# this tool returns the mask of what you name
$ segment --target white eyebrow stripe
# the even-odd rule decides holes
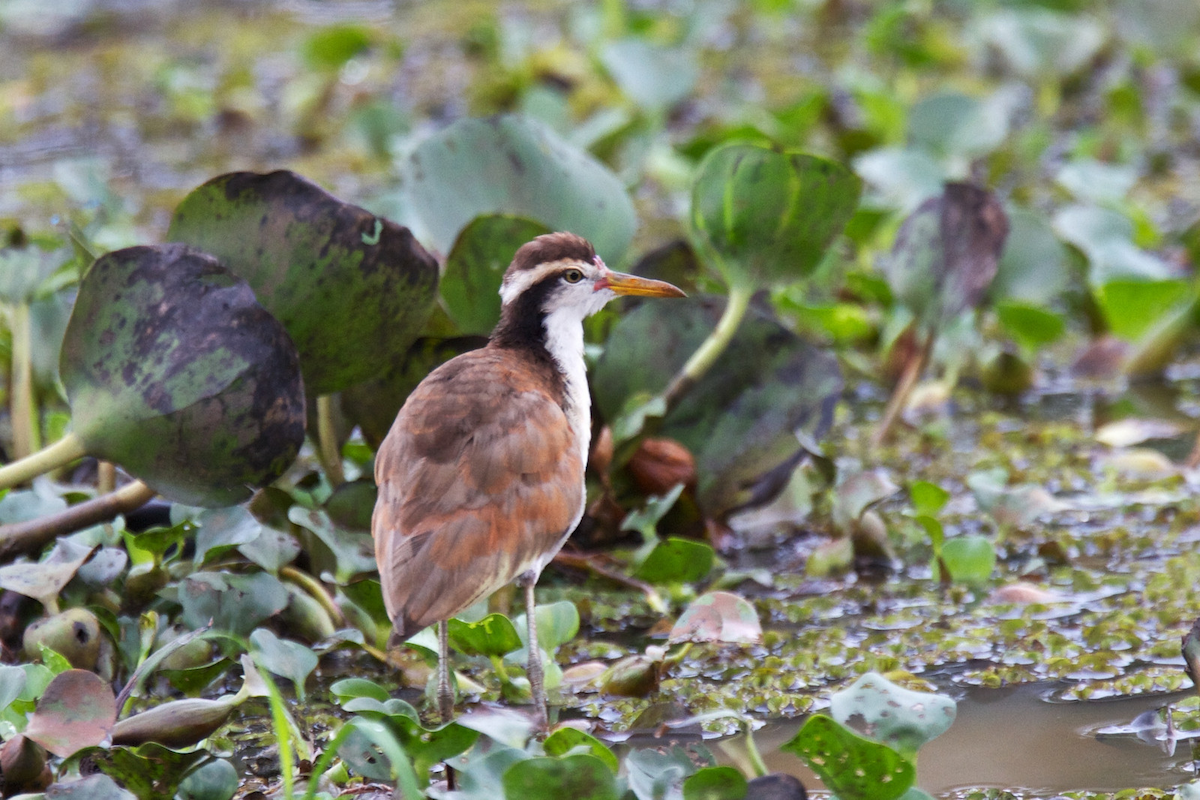
[[[539,281],[547,275],[561,269],[570,264],[579,263],[572,259],[561,259],[539,265],[532,269],[523,271],[506,278],[502,283],[499,291],[502,301],[502,305],[506,305],[535,283]]]

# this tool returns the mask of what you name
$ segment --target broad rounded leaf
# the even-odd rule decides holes
[[[82,754],[101,771],[131,791],[141,800],[156,800],[173,797],[184,775],[199,763],[210,757],[206,750],[196,750],[184,753],[175,751],[156,743],[150,743],[134,748],[127,747],[91,748]]]
[[[1055,234],[1046,216],[1024,208],[1010,208],[1008,212],[1010,228],[997,269],[989,290],[992,299],[1019,301],[1036,305],[1048,305],[1070,284],[1071,278],[1068,268],[1066,247]]]
[[[703,767],[684,780],[682,788],[684,800],[741,800],[747,797],[747,781],[736,768],[725,766]]]
[[[970,534],[947,539],[942,547],[941,554],[941,561],[945,566],[953,580],[968,583],[980,583],[989,579],[994,571],[996,560],[995,546],[987,537],[976,534]]]
[[[780,748],[799,756],[820,777],[825,786],[840,797],[870,798],[874,800],[897,800],[913,785],[915,770],[913,764],[888,746],[860,736],[828,716],[816,715],[809,718],[797,734]]]
[[[589,754],[580,754],[559,759],[544,757],[527,759],[513,764],[503,775],[504,796],[526,800],[562,800],[567,797],[576,800],[617,800],[620,796],[613,773],[601,759]]]
[[[216,759],[200,766],[190,773],[179,784],[177,796],[180,800],[230,800],[238,789],[238,777],[236,769],[227,759]]]
[[[300,702],[305,702],[305,681],[318,664],[318,657],[312,649],[300,643],[280,638],[270,630],[259,628],[250,635],[251,648],[259,665],[277,675],[287,678],[293,682]]]
[[[250,497],[251,489],[277,478],[293,461],[304,438],[304,397],[296,351],[282,327],[256,300],[251,288],[208,255],[177,244],[116,250],[95,261],[81,283],[63,344],[60,369],[72,410],[74,430],[90,454],[115,462],[171,499],[193,505],[230,505]]]
[[[110,736],[117,714],[114,694],[106,682],[90,671],[72,669],[61,673],[52,680],[43,693],[25,731],[26,737],[36,742],[55,755],[66,757],[85,747],[98,745]]]
[[[386,366],[392,353],[403,353],[420,333],[432,310],[438,283],[437,263],[404,227],[336,198],[303,177],[284,170],[263,174],[243,172],[218,176],[194,190],[177,206],[168,237],[206,250],[250,284],[262,305],[282,323],[298,349],[307,390],[313,394],[329,394],[371,377]]]
[[[708,574],[713,565],[714,553],[712,547],[702,542],[674,537],[671,537],[659,542],[637,569],[636,576],[651,583],[687,583],[701,580]]]
[[[401,167],[412,215],[435,248],[446,253],[468,222],[483,214],[513,214],[535,220],[554,230],[570,231],[587,238],[606,261],[617,264],[630,242],[637,225],[634,208],[620,180],[602,163],[562,139],[547,126],[527,118],[506,115],[485,119],[461,119],[420,144]]]
[[[692,190],[691,226],[702,249],[728,284],[763,288],[792,282],[811,273],[822,259],[829,244],[843,228],[857,206],[862,182],[841,164],[803,153],[785,153],[754,144],[733,143],[713,149],[700,164]]]
[[[721,591],[714,591],[705,594],[693,601],[680,617],[671,630],[669,638],[670,642],[689,641],[715,641],[727,643],[755,643],[761,640],[762,630],[757,614],[749,602],[737,595]]]
[[[543,744],[544,751],[548,755],[554,757],[561,757],[577,747],[587,747],[592,755],[598,758],[615,773],[619,770],[619,763],[616,756],[607,746],[591,735],[577,728],[566,726],[556,730],[547,737]]]
[[[499,290],[502,278],[517,249],[537,236],[550,232],[549,228],[539,222],[511,215],[496,214],[476,217],[459,234],[447,258],[441,285],[441,294],[449,315],[463,334],[488,335],[499,320],[501,305]]]
[[[833,694],[830,701],[830,713],[837,721],[893,748],[912,759],[919,748],[948,729],[956,717],[956,702],[949,697],[926,692],[916,692],[894,684],[879,674],[872,672],[861,676],[847,688]]]
[[[183,608],[183,621],[190,628],[200,627],[211,620],[215,630],[226,631],[240,635],[247,635],[264,620],[280,611],[287,605],[288,593],[278,579],[266,573],[256,573],[244,575],[209,572],[197,572],[183,580],[179,587],[179,601]]]
[[[456,618],[448,621],[448,627],[450,643],[456,650],[467,655],[502,656],[521,647],[521,640],[512,622],[504,614],[493,613],[476,622],[466,622]]]

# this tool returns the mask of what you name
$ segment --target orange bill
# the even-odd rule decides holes
[[[597,281],[594,288],[598,290],[607,288],[619,295],[624,295],[654,297],[687,297],[684,292],[668,282],[644,278],[624,273],[610,272],[604,277]]]

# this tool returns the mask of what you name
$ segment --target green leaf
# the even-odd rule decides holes
[[[324,510],[311,510],[292,505],[288,513],[288,520],[314,534],[317,540],[326,547],[331,558],[319,558],[312,547],[307,548],[310,556],[315,562],[314,567],[320,567],[323,580],[328,569],[332,567],[332,581],[342,585],[348,583],[358,575],[377,571],[371,534],[347,530],[335,525]],[[329,559],[334,562],[327,566]]]
[[[362,678],[347,678],[335,682],[330,687],[329,692],[343,702],[347,699],[359,697],[368,697],[383,703],[391,697],[386,690],[373,681]]]
[[[736,768],[724,766],[717,767],[704,767],[685,779],[682,786],[683,800],[742,800],[747,797],[747,780]]]
[[[363,53],[369,48],[371,41],[371,30],[363,26],[342,24],[320,29],[308,36],[303,45],[302,50],[303,57],[310,67],[324,71],[335,72],[353,58]]]
[[[830,715],[843,725],[863,731],[873,739],[890,746],[909,759],[915,761],[918,749],[947,730],[956,717],[956,702],[950,698],[927,692],[916,692],[894,684],[879,674],[872,672],[861,676],[848,687],[831,695]]]
[[[532,220],[505,214],[493,214],[476,217],[460,232],[447,258],[441,285],[441,293],[447,312],[462,334],[488,335],[499,320],[501,305],[499,294],[501,280],[517,249],[537,236],[551,232],[544,224]]]
[[[706,260],[721,274],[727,284],[762,288],[786,284],[809,275],[823,258],[826,248],[843,228],[857,206],[861,187],[859,179],[838,163],[805,154],[780,152],[758,145],[735,143],[714,148],[699,165],[692,190],[691,227]]]
[[[1152,281],[1127,279],[1110,281],[1095,288],[1094,296],[1112,333],[1119,338],[1129,341],[1137,341],[1152,328],[1171,310],[1194,301],[1197,289],[1191,280],[1166,280]]]
[[[135,748],[127,747],[93,747],[79,753],[77,758],[86,758],[105,774],[115,780],[141,800],[160,800],[167,797],[173,797],[183,778],[198,763],[211,757],[204,749],[185,753],[177,752],[156,743],[148,743]]]
[[[819,776],[826,787],[844,800],[896,800],[912,786],[916,772],[912,763],[888,746],[859,736],[828,716],[813,715],[794,737],[780,749],[797,755]]]
[[[984,43],[997,51],[1012,71],[1034,85],[1072,75],[1090,62],[1108,38],[1108,33],[1099,19],[1091,16],[1066,14],[1033,5],[995,11],[981,18],[975,26]]]
[[[243,575],[208,572],[197,572],[183,580],[179,587],[179,601],[183,608],[183,623],[192,628],[200,627],[211,620],[215,630],[224,631],[243,636],[247,635],[266,619],[282,610],[287,605],[288,593],[278,579],[266,573],[255,573]]]
[[[1006,300],[1038,306],[1047,306],[1068,287],[1072,278],[1068,270],[1068,250],[1055,234],[1045,215],[1023,208],[1008,208],[1010,232],[1006,239],[995,277],[989,290],[993,299]]]
[[[1116,211],[1092,206],[1077,205],[1064,207],[1054,215],[1053,226],[1059,236],[1082,251],[1088,257],[1089,265],[1088,281],[1094,287],[1120,280],[1165,281],[1173,276],[1173,268],[1160,258],[1142,250],[1133,242],[1134,228],[1128,217]]]
[[[215,759],[200,766],[187,775],[180,783],[176,797],[180,800],[230,800],[237,791],[239,780],[236,770],[228,759]]]
[[[607,262],[618,263],[632,238],[637,223],[633,205],[616,175],[589,154],[567,143],[547,126],[520,116],[500,116],[487,119],[462,119],[420,143],[400,169],[415,224],[427,233],[429,242],[435,249],[448,253],[463,227],[483,214],[511,214],[538,221],[552,229],[570,231],[587,238]]]
[[[874,469],[850,475],[834,491],[832,515],[835,523],[840,529],[845,529],[858,520],[869,507],[895,494],[900,489],[883,470]]]
[[[908,134],[912,143],[930,150],[942,156],[957,156],[971,158],[983,156],[994,150],[1004,141],[1009,129],[1009,109],[1002,97],[984,101],[956,92],[948,92],[927,97],[912,105],[908,115]]]
[[[909,486],[910,498],[915,511],[919,515],[936,516],[950,499],[950,492],[934,484],[924,481],[916,481]]]
[[[19,698],[26,685],[27,680],[26,671],[22,668],[17,666],[1,665],[0,670],[0,711],[4,710],[15,700]]]
[[[304,397],[295,348],[278,322],[258,303],[251,288],[209,256],[175,244],[155,247],[136,247],[109,253],[95,262],[82,280],[63,344],[60,369],[72,411],[74,431],[91,455],[115,462],[171,499],[194,505],[230,505],[249,498],[252,486],[264,485],[280,475],[293,461],[304,438]]]
[[[966,583],[981,583],[987,581],[993,573],[996,562],[995,548],[991,540],[981,535],[971,534],[947,539],[941,548],[941,559],[953,580]]]
[[[733,593],[714,590],[703,595],[692,602],[671,629],[669,640],[673,643],[684,641],[714,641],[726,643],[756,643],[761,640],[762,630],[756,611],[748,601]]]
[[[533,758],[513,763],[503,775],[504,796],[526,800],[562,800],[567,797],[576,800],[619,800],[620,795],[613,772],[601,759],[589,754],[577,754],[560,759],[545,757]]]
[[[699,66],[696,51],[685,47],[665,47],[638,37],[630,37],[609,42],[600,49],[600,60],[626,96],[642,107],[653,112],[665,112],[692,93],[699,75]]]
[[[95,774],[78,780],[55,783],[52,796],[54,800],[129,800],[137,796],[123,789],[109,777],[103,774]]]
[[[685,750],[677,745],[668,751],[646,748],[636,749],[629,753],[625,760],[626,772],[630,791],[640,800],[652,800],[669,797],[675,794],[685,778],[697,770]]]
[[[599,759],[615,774],[619,769],[619,764],[616,756],[608,747],[590,734],[573,727],[561,727],[549,735],[543,743],[543,747],[546,754],[553,757],[564,757],[577,748],[586,748],[587,752]]]
[[[638,578],[653,583],[692,583],[703,579],[712,569],[715,553],[710,546],[702,542],[674,537],[659,542],[637,569],[635,574]]]
[[[211,252],[252,287],[261,304],[281,322],[298,350],[306,390],[314,395],[331,393],[375,376],[388,366],[392,354],[403,354],[422,331],[436,300],[438,273],[436,260],[419,245],[407,229],[336,198],[297,174],[283,170],[264,174],[240,172],[218,176],[194,190],[177,207],[167,237]]]
[[[1006,301],[997,304],[996,311],[1001,323],[1010,336],[1022,347],[1030,351],[1034,351],[1059,339],[1065,331],[1065,322],[1062,316],[1044,308],[1015,301]]]
[[[210,556],[219,557],[231,550],[251,543],[258,539],[263,529],[262,525],[244,506],[231,506],[226,508],[205,510],[196,519],[198,529],[195,536],[195,547],[194,564],[199,568]]]
[[[305,702],[305,681],[318,664],[318,657],[310,648],[302,644],[277,637],[271,630],[259,628],[250,634],[251,649],[258,665],[277,675],[287,678],[293,682],[300,702]]]
[[[494,613],[476,622],[466,622],[454,617],[448,621],[449,643],[457,650],[466,655],[501,656],[521,648],[522,642],[511,620],[502,614]]]

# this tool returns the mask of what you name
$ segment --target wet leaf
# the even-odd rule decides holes
[[[966,310],[976,307],[983,298],[997,270],[999,257],[1008,233],[1007,216],[995,197],[987,190],[965,183],[947,183],[942,195],[925,201],[905,220],[898,233],[891,253],[883,259],[881,266],[896,299],[912,311],[927,328],[937,330]]]
[[[232,663],[229,659],[221,658],[199,666],[184,668],[164,668],[159,671],[173,688],[189,696],[197,695],[219,678],[227,673]]]
[[[241,172],[217,176],[189,194],[176,209],[167,237],[209,251],[251,286],[263,306],[280,321],[298,350],[306,390],[313,395],[328,394],[368,379],[386,368],[392,355],[405,352],[420,333],[436,300],[438,265],[405,228],[338,199],[299,175],[282,170],[264,174]]]
[[[133,748],[116,746],[109,748],[94,747],[78,754],[77,758],[85,757],[106,775],[117,781],[140,800],[160,800],[174,795],[184,775],[198,763],[211,757],[204,749],[183,754],[152,743]]]
[[[1137,181],[1138,173],[1135,168],[1127,165],[1111,164],[1088,159],[1078,159],[1063,165],[1056,177],[1056,182],[1068,190],[1080,201],[1101,204],[1119,203],[1123,200]]]
[[[746,780],[736,768],[725,766],[705,767],[685,779],[682,786],[683,800],[741,800],[748,797],[748,785]]]
[[[207,572],[197,572],[185,579],[179,586],[179,601],[183,608],[184,625],[194,628],[212,621],[213,629],[245,636],[265,620],[283,609],[287,605],[288,594],[278,579],[266,573],[254,573],[242,575]]]
[[[908,213],[927,200],[941,193],[945,181],[950,177],[944,167],[926,150],[915,148],[885,147],[873,150],[858,156],[854,161],[855,172],[879,195],[875,203],[882,201],[887,205]],[[868,202],[874,199],[868,196]]]
[[[673,643],[684,641],[716,641],[726,643],[755,643],[761,640],[762,631],[757,614],[751,604],[737,595],[727,592],[715,591],[704,594],[691,603],[671,629],[669,640]]]
[[[834,237],[839,234],[857,206],[862,183],[840,164],[810,155],[778,152],[758,145],[735,143],[714,148],[699,165],[693,186],[690,223],[706,262],[721,275],[727,284],[760,288],[786,284],[809,275],[817,266]]]
[[[659,688],[662,668],[662,659],[646,655],[637,654],[622,658],[606,669],[595,681],[603,693],[631,697],[646,697]]]
[[[637,569],[635,575],[643,580],[653,583],[692,583],[703,579],[711,571],[715,555],[712,547],[702,542],[674,537],[670,537],[659,542]]]
[[[588,239],[607,262],[618,263],[632,238],[637,223],[632,204],[617,176],[589,154],[569,144],[543,124],[517,116],[500,116],[487,119],[461,119],[421,143],[402,166],[402,176],[414,219],[436,249],[447,253],[464,227],[479,215],[505,213],[533,219],[555,230],[571,231]]]
[[[941,561],[945,566],[954,581],[968,583],[980,583],[989,580],[996,565],[995,547],[987,537],[975,534],[954,537],[946,540],[941,549]]]
[[[501,280],[517,249],[538,236],[552,231],[537,221],[505,214],[490,214],[474,218],[459,234],[447,257],[441,285],[441,294],[447,311],[461,333],[487,336],[499,320],[501,305],[499,294]]]
[[[630,790],[640,800],[650,800],[677,795],[684,779],[695,771],[695,767],[686,753],[677,746],[666,752],[661,752],[655,749],[637,749],[627,755],[625,764]]]
[[[468,622],[455,618],[448,621],[450,644],[457,650],[466,655],[502,656],[522,647],[522,642],[512,622],[503,614],[493,613],[476,622]]]
[[[541,603],[536,606],[536,620],[539,646],[548,653],[554,653],[559,647],[575,638],[579,631],[580,619],[578,610],[574,603],[568,600],[562,600],[551,603]],[[522,613],[514,621],[514,626],[524,644],[527,633],[526,615]]]
[[[853,567],[855,552],[855,540],[845,535],[836,538],[823,542],[816,547],[805,562],[805,575],[814,578],[823,578],[846,573]]]
[[[251,649],[257,664],[275,674],[287,678],[293,682],[299,701],[303,703],[305,699],[305,681],[318,664],[318,657],[310,648],[302,644],[277,637],[273,632],[267,629],[259,629],[250,634]]]
[[[483,734],[499,744],[516,748],[524,748],[534,731],[534,724],[530,717],[518,711],[500,708],[490,708],[482,707],[463,715],[456,720],[457,724]]]
[[[330,687],[331,694],[343,701],[347,699],[359,697],[369,697],[382,703],[388,700],[391,695],[382,687],[370,680],[362,678],[346,678],[333,683]]]
[[[94,549],[69,539],[60,539],[44,561],[36,563],[21,563],[0,567],[0,588],[36,599],[48,608],[56,608],[59,594],[75,575],[80,567],[89,557]]]
[[[99,744],[109,737],[115,721],[117,711],[113,692],[103,679],[89,671],[74,669],[62,673],[53,679],[43,693],[25,731],[26,736],[59,757],[66,757],[83,748]]]
[[[113,461],[173,500],[196,505],[229,505],[250,497],[250,486],[264,485],[277,477],[293,462],[304,436],[303,388],[295,349],[284,330],[257,301],[250,287],[208,256],[177,244],[154,247],[135,247],[106,254],[92,265],[81,283],[63,345],[60,369],[71,407],[74,431],[91,455]]]
[[[1172,278],[1172,270],[1163,260],[1142,250],[1133,242],[1134,230],[1132,222],[1124,215],[1116,211],[1092,206],[1076,205],[1060,209],[1053,217],[1053,227],[1060,237],[1078,248],[1087,256],[1089,263],[1088,279],[1091,286],[1101,286],[1116,280],[1164,281]]]
[[[705,512],[714,517],[746,504],[768,500],[785,484],[800,447],[796,431],[818,438],[830,422],[834,403],[841,389],[841,374],[836,360],[783,327],[767,311],[752,306],[725,353],[662,422],[659,434],[676,440],[695,455],[698,484],[698,498]],[[592,384],[600,410],[607,420],[614,421],[614,439],[627,405],[639,397],[661,392],[717,323],[721,305],[703,297],[674,300],[670,315],[645,304],[624,315],[612,329],[604,353],[595,368]],[[778,483],[760,480],[774,469],[788,463]],[[646,349],[644,342],[656,342],[655,348]]]
[[[544,750],[547,755],[553,757],[563,757],[577,748],[586,748],[587,752],[599,759],[615,774],[619,769],[619,764],[617,758],[609,748],[593,736],[577,728],[571,727],[561,727],[549,735],[543,743]]]
[[[238,789],[238,776],[236,770],[228,759],[215,759],[200,766],[191,772],[180,782],[176,797],[180,800],[230,800]]]
[[[519,761],[511,765],[502,777],[505,796],[525,798],[529,800],[561,800],[568,797],[580,800],[617,800],[620,796],[613,773],[602,760],[589,754],[578,754],[559,759],[546,757],[537,757]]]
[[[914,759],[920,747],[945,732],[955,720],[957,703],[947,697],[926,692],[916,692],[894,684],[882,676],[872,672],[861,676],[848,687],[832,695],[830,701],[830,714],[838,722],[894,749],[909,759]]]
[[[870,798],[874,800],[897,800],[912,786],[916,772],[910,762],[890,747],[855,734],[830,717],[822,715],[815,715],[809,718],[797,734],[780,748],[799,757],[819,776],[826,787],[842,798]]]

